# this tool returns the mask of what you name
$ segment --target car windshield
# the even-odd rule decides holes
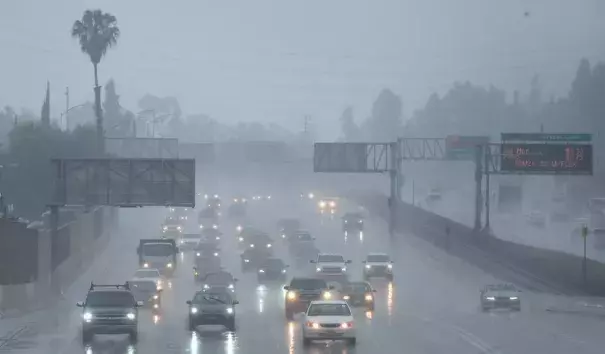
[[[160,274],[158,270],[153,270],[149,269],[151,270],[138,270],[136,271],[134,276],[137,278],[151,278],[160,277]]]
[[[318,262],[322,263],[327,262],[341,263],[344,262],[344,257],[341,255],[319,255],[318,260]]]
[[[301,233],[297,234],[297,239],[300,241],[311,241],[313,240],[311,235],[308,233]]]
[[[390,260],[389,256],[387,255],[368,255],[367,260],[367,262],[389,262]]]
[[[198,234],[185,234],[183,237],[183,239],[193,240],[195,239],[199,239],[200,237],[200,235]]]
[[[201,244],[200,242],[197,248],[197,249],[201,251],[214,251],[218,250],[218,246],[216,243],[210,242],[202,242]]]
[[[300,223],[298,220],[292,219],[285,219],[280,222],[281,227],[285,229],[291,229],[300,227]]]
[[[155,292],[157,288],[157,284],[153,281],[130,281],[129,284],[130,287],[133,292],[139,291],[140,292]]]
[[[324,304],[312,304],[309,308],[307,316],[351,316],[351,312],[349,308],[346,304],[338,303],[331,304],[329,303]]]
[[[168,244],[160,243],[156,243],[158,244],[144,244],[142,248],[142,251],[144,255],[149,256],[171,256],[173,253],[173,249],[172,245]]]
[[[209,284],[224,284],[231,283],[233,282],[233,278],[231,274],[226,272],[221,272],[219,273],[213,273],[206,275],[205,282]]]
[[[256,242],[260,243],[269,242],[271,241],[271,239],[268,235],[261,233],[257,234],[254,234],[249,237],[249,241],[252,242]]]
[[[516,287],[514,285],[510,284],[498,284],[494,285],[488,285],[487,288],[488,291],[517,291]]]
[[[131,292],[124,291],[93,291],[88,294],[86,301],[86,307],[134,307],[135,303],[135,300]]]
[[[344,215],[344,219],[350,220],[357,219],[361,219],[364,217],[360,214],[356,213],[348,213]]]
[[[370,286],[368,284],[362,283],[355,283],[353,284],[348,284],[343,287],[341,291],[344,293],[363,293],[370,292],[371,290]]]
[[[320,279],[306,278],[294,278],[289,286],[295,289],[316,290],[328,288],[327,284],[324,280]]]
[[[274,269],[279,269],[284,268],[284,263],[281,259],[273,258],[271,259],[267,259],[264,265],[264,267]]]
[[[179,219],[175,217],[168,217],[167,219],[166,217],[164,224],[167,225],[172,225],[172,226],[176,225],[180,225]]]
[[[223,292],[209,293],[201,292],[197,292],[192,302],[196,304],[228,304],[232,303],[232,299],[229,293]]]

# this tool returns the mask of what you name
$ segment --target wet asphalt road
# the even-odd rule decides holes
[[[236,224],[224,218],[222,222],[224,259],[223,264],[238,277],[237,332],[232,334],[214,326],[202,327],[198,334],[186,330],[187,307],[184,302],[191,298],[197,288],[193,281],[191,254],[183,253],[177,274],[164,294],[164,314],[157,318],[145,313],[141,314],[139,343],[132,348],[124,336],[97,336],[90,348],[83,348],[79,338],[80,309],[75,307],[75,302],[83,299],[90,280],[98,282],[122,282],[132,276],[137,267],[136,248],[139,238],[148,238],[157,234],[166,210],[162,209],[125,210],[121,212],[122,224],[120,237],[115,237],[104,254],[66,294],[66,301],[53,312],[58,316],[49,316],[32,325],[9,345],[10,352],[25,353],[267,353],[419,353],[601,353],[605,343],[602,320],[597,317],[544,311],[546,306],[561,301],[544,294],[523,293],[523,310],[519,313],[499,312],[486,314],[479,311],[479,289],[486,284],[499,281],[458,259],[452,258],[418,238],[401,236],[394,242],[389,241],[386,225],[380,220],[367,220],[363,235],[343,235],[339,221],[320,217],[309,202],[282,203],[275,201],[250,205],[248,221],[276,235],[276,219],[297,214],[303,221],[305,228],[312,232],[321,251],[340,252],[353,261],[350,272],[351,279],[361,279],[361,261],[367,252],[382,251],[390,253],[395,259],[393,284],[379,279],[371,281],[377,290],[375,312],[356,311],[358,342],[355,348],[338,342],[317,343],[303,350],[298,320],[287,322],[284,316],[284,293],[281,284],[265,289],[258,289],[255,273],[241,274],[234,232]],[[313,274],[313,268],[309,263],[297,264],[290,261],[286,248],[279,245],[276,236],[276,254],[281,256],[291,265],[289,274]],[[342,209],[355,209],[354,205],[343,205]]]

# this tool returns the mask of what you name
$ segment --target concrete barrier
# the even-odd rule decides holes
[[[552,250],[548,250],[503,240],[485,232],[477,233],[467,226],[420,208],[401,202],[397,215],[396,228],[400,231],[406,231],[425,239],[453,254],[479,266],[485,270],[497,269],[516,274],[526,279],[527,283],[540,289],[562,294],[605,296],[605,264],[589,259],[587,263],[587,277],[585,283],[582,274],[582,257]],[[389,215],[387,197],[383,195],[366,195],[352,194],[354,200],[367,208],[369,212],[388,221]],[[448,227],[450,231],[449,235],[445,232]]]
[[[29,226],[37,229],[38,235],[38,270],[37,279],[31,283],[0,286],[0,312],[6,316],[12,312],[21,312],[34,310],[52,305],[56,299],[60,297],[62,290],[67,288],[76,280],[78,276],[90,266],[94,260],[106,247],[116,226],[118,212],[115,208],[103,207],[98,207],[87,211],[80,209],[62,210],[60,214],[60,229],[67,232],[70,236],[68,257],[58,264],[53,272],[52,261],[52,244],[48,221]]]

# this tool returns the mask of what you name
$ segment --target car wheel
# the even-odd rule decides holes
[[[86,345],[92,342],[94,334],[90,331],[84,330],[82,330],[81,337],[83,346],[84,345]]]
[[[225,328],[226,327],[228,331],[235,332],[236,330],[236,325],[235,318],[227,320],[226,324]]]
[[[312,341],[310,340],[312,339],[304,337],[303,340],[303,346],[310,346]]]
[[[188,330],[191,331],[195,331],[196,327],[195,322],[190,318],[188,321]]]
[[[350,338],[348,341],[348,342],[351,346],[355,346],[356,344],[356,338]]]
[[[134,330],[129,333],[129,339],[131,343],[137,343],[138,339],[138,331],[136,330]]]

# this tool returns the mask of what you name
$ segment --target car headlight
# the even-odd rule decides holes
[[[493,301],[495,300],[495,297],[491,296],[489,296],[485,298],[486,300]]]
[[[393,267],[393,265],[391,264],[389,264],[387,265],[388,269],[392,269]]]
[[[163,226],[163,231],[166,231],[168,229],[167,226]]]
[[[342,267],[341,269],[344,273],[347,269],[346,267]]]
[[[313,199],[314,198],[314,194],[313,193],[309,193],[308,196],[309,199]]]
[[[229,307],[227,308],[226,309],[227,314],[233,314],[234,310],[233,312],[233,308]]]
[[[153,296],[153,299],[156,300],[159,298],[157,294]]]
[[[510,300],[518,300],[518,297],[510,297]]]
[[[360,218],[359,223],[363,223],[363,220],[361,219]]]
[[[326,205],[327,204],[323,201],[321,201],[320,203],[319,201],[319,206],[320,208],[324,208]]]
[[[178,231],[182,230],[182,227],[181,226],[177,226],[177,230],[180,230]]]
[[[250,247],[253,248],[256,246],[254,244],[250,244]]]
[[[205,289],[209,289],[209,285],[208,284],[204,284],[203,288]]]
[[[237,200],[239,199],[235,198],[234,197],[233,202],[237,203],[239,201]]]
[[[218,225],[215,225],[215,224],[211,227],[216,230],[217,228],[218,230]]]
[[[93,317],[92,313],[86,312],[82,315],[82,318],[86,321],[91,321]]]
[[[143,266],[143,268],[148,268],[149,266],[149,264],[148,263],[144,263]]]
[[[215,251],[214,256],[218,257],[219,255],[217,251],[216,253]]]
[[[130,320],[134,320],[135,318],[136,317],[134,313],[129,313],[125,316]]]
[[[242,242],[244,241],[244,238],[243,237],[239,237],[239,241]]]
[[[248,259],[244,259],[244,260],[245,263],[249,263],[251,261]]]
[[[180,242],[180,244],[184,244],[184,240],[181,239]]]
[[[272,244],[267,244],[267,248],[271,248],[272,246]]]
[[[366,264],[365,268],[367,269],[371,269],[371,265],[367,264]]]
[[[293,291],[289,291],[287,294],[287,298],[290,300],[295,300],[297,296],[296,294],[297,293]]]
[[[234,289],[234,284],[229,284],[228,288],[230,289]]]
[[[321,272],[321,268],[319,267],[317,267],[316,270],[316,272]]]
[[[373,296],[368,294],[368,295],[365,296],[365,300],[369,302],[372,301],[373,301]]]
[[[171,263],[167,263],[166,267],[167,265],[167,268],[172,268],[173,266],[173,264]]]
[[[344,300],[349,300],[350,298],[350,296],[348,295],[346,295],[344,296],[343,297]]]
[[[332,297],[332,296],[331,292],[327,291],[323,293],[323,298],[327,300],[331,299]]]
[[[264,269],[259,269],[259,273],[265,273]]]
[[[200,229],[203,229],[204,227],[201,223],[199,226]]]
[[[335,202],[330,202],[330,207],[335,207],[336,206]]]
[[[195,314],[199,311],[198,310],[196,307],[192,307],[191,309],[191,313],[194,314]]]
[[[282,273],[286,274],[285,273],[288,271],[286,269],[282,269]]]
[[[200,257],[198,256],[201,256],[201,254],[202,253],[198,252],[197,251],[196,256]]]
[[[238,232],[242,231],[242,226],[237,226],[236,229]]]
[[[163,281],[159,280],[156,282],[156,286],[160,288],[162,287],[162,282]]]

